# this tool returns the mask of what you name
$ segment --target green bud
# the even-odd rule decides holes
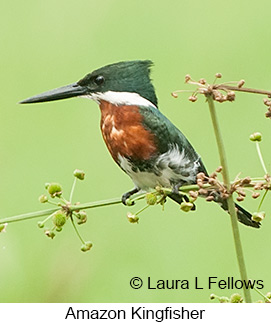
[[[57,211],[53,214],[53,222],[56,227],[62,227],[66,222],[66,215],[65,213],[62,209]]]
[[[189,202],[182,202],[180,205],[181,210],[185,212],[189,212],[193,207],[193,203]]]
[[[230,303],[242,303],[243,301],[243,299],[241,295],[237,293],[233,294],[232,294],[230,298]]]
[[[62,231],[62,227],[57,227],[54,229],[58,232],[61,232]]]
[[[45,203],[48,202],[48,197],[47,196],[43,194],[43,196],[42,194],[39,198],[39,202],[41,203]]]
[[[254,212],[252,216],[252,220],[256,222],[261,222],[265,217],[265,212]]]
[[[6,223],[4,224],[0,224],[0,233],[1,233],[4,232],[2,233],[6,232],[6,228],[8,224]]]
[[[41,228],[45,227],[44,226],[44,225],[43,221],[39,221],[38,223],[38,227]]]
[[[46,229],[48,230],[44,230],[46,231],[44,232],[46,236],[47,236],[52,239],[55,237],[55,233],[53,231]]]
[[[85,174],[85,172],[81,170],[77,169],[73,172],[73,175],[80,180],[84,180]]]
[[[47,189],[49,193],[53,198],[57,196],[58,197],[60,197],[62,193],[62,188],[60,184],[56,183],[50,183]]]
[[[155,205],[157,201],[157,196],[155,194],[151,193],[147,193],[146,196],[146,200],[147,204],[151,205]]]
[[[50,184],[51,183],[45,183],[45,189],[48,190],[48,188]]]
[[[262,139],[262,134],[260,132],[256,132],[252,134],[251,134],[249,138],[250,140],[254,142],[255,141],[256,141],[260,142]]]
[[[127,198],[125,202],[127,206],[131,206],[135,204],[134,203],[131,199],[128,198],[128,200]]]
[[[76,216],[78,219],[77,223],[80,224],[82,224],[86,222],[87,220],[87,214],[86,212],[82,210],[83,211],[79,211],[76,215]]]
[[[85,252],[90,250],[92,248],[93,244],[89,241],[88,242],[84,242],[86,243],[81,246],[81,251]]]
[[[229,303],[230,299],[229,301],[229,298],[222,296],[223,297],[219,297],[219,302],[222,303]]]
[[[214,294],[211,294],[210,297],[211,300],[213,300],[218,297]]]
[[[130,223],[138,223],[139,219],[139,217],[132,213],[128,212],[127,214],[127,218]]]
[[[268,292],[266,295],[267,298],[271,300],[271,292]]]

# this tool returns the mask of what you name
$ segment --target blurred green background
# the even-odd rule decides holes
[[[0,3],[1,83],[0,107],[1,111],[0,144],[0,218],[47,208],[38,202],[38,196],[44,192],[44,182],[59,181],[68,195],[73,179],[72,173],[75,168],[85,169],[87,179],[77,185],[74,199],[86,202],[116,197],[133,187],[131,180],[112,161],[100,134],[99,125],[100,113],[97,104],[80,98],[36,105],[20,106],[17,102],[35,94],[76,81],[96,68],[121,60],[152,59],[155,63],[152,76],[157,91],[160,110],[183,131],[202,157],[209,170],[213,171],[219,164],[216,146],[207,106],[201,97],[195,105],[188,102],[186,93],[176,100],[169,95],[173,90],[190,88],[184,82],[184,75],[189,73],[196,79],[203,77],[213,82],[215,72],[222,72],[224,81],[245,79],[248,87],[271,89],[270,28],[270,1],[179,1],[135,1],[113,0],[95,1],[34,0],[3,2]],[[53,241],[45,237],[34,220],[10,224],[6,233],[0,235],[0,302],[208,302],[211,293],[228,296],[235,291],[207,289],[207,278],[213,275],[225,280],[229,275],[239,280],[239,276],[229,217],[217,205],[199,200],[196,212],[184,214],[177,205],[169,200],[163,213],[159,207],[151,208],[142,214],[139,225],[129,224],[126,218],[127,208],[120,205],[88,211],[88,223],[79,228],[85,239],[93,241],[95,247],[87,254],[80,251],[80,242],[69,224]],[[263,135],[262,150],[269,171],[271,158],[270,143],[271,121],[264,117],[265,107],[260,96],[238,94],[236,102],[217,106],[229,161],[232,180],[241,171],[243,176],[259,176],[263,175],[254,144],[247,139],[252,132],[261,131]],[[263,202],[267,217],[259,231],[240,225],[249,278],[264,280],[264,293],[271,290],[270,265],[270,198]],[[146,282],[148,275],[154,281],[161,279],[185,279],[193,281],[196,275],[206,288],[197,291],[192,287],[188,290],[147,290]],[[133,276],[141,277],[146,283],[141,290],[133,290],[128,283]],[[259,202],[247,199],[242,205],[255,212]],[[254,301],[260,297],[253,291]],[[132,208],[138,210],[141,204]]]

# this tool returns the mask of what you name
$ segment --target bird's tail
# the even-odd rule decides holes
[[[250,213],[239,205],[235,203],[235,205],[237,213],[238,221],[245,225],[256,228],[260,228],[260,223],[252,220],[252,214]],[[222,202],[218,202],[223,209],[228,212],[228,205],[227,200],[222,200],[220,197],[221,201]]]
[[[237,210],[237,213],[238,221],[245,225],[256,228],[260,228],[260,223],[257,222],[252,220],[252,216],[249,212],[244,209],[239,205],[235,203],[235,206]],[[221,198],[220,194],[218,192],[217,194],[214,201],[219,204],[222,208],[224,210],[228,212],[228,205],[227,200]],[[184,200],[184,196],[175,193],[171,193],[169,196],[170,198],[179,204],[181,204]]]

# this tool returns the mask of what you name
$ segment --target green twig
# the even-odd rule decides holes
[[[26,220],[40,217],[44,216],[49,215],[60,209],[60,207],[57,208],[44,210],[40,211],[32,212],[24,214],[14,216],[0,219],[0,224],[9,223]]]
[[[264,162],[260,148],[259,143],[260,142],[256,141],[256,146],[258,155],[262,166],[265,173],[265,174],[269,173],[267,171],[267,169]]]
[[[219,126],[215,108],[213,99],[212,94],[206,95],[207,100],[209,107],[216,139],[220,158],[220,162],[222,167],[222,173],[224,184],[229,192],[231,183],[230,184],[229,174],[225,151],[222,137]],[[237,257],[241,279],[247,281],[248,281],[246,268],[244,258],[240,236],[238,225],[237,216],[235,206],[232,195],[230,195],[227,200],[231,221],[234,240]],[[245,300],[248,304],[252,302],[250,290],[245,288],[243,288]]]
[[[266,190],[261,199],[260,203],[258,207],[258,210],[257,211],[259,212],[263,203],[264,200],[268,192],[268,190]]]
[[[271,303],[271,300],[262,293],[258,288],[254,287],[253,289],[260,295],[264,298],[267,303]]]
[[[16,222],[40,217],[52,214],[53,213],[61,208],[61,205],[57,208],[44,210],[40,211],[36,211],[24,214],[17,215],[0,219],[0,224]],[[70,211],[79,211],[85,209],[97,208],[100,207],[120,204],[123,202],[118,198],[114,198],[112,199],[104,200],[100,201],[90,202],[77,205],[70,205],[69,207]],[[183,192],[195,191],[199,190],[199,186],[195,184],[189,185],[181,187],[179,191]],[[262,178],[252,178],[250,184],[244,185],[247,187],[253,187],[257,183],[261,182],[262,183],[266,183],[266,180]],[[139,193],[134,196],[131,200],[133,202],[141,200],[145,198],[145,193]],[[166,194],[171,193],[171,189],[162,187],[161,190]],[[211,184],[204,184],[201,188],[212,188]],[[65,202],[62,203],[66,204]]]
[[[82,243],[83,244],[85,244],[85,242],[81,236],[74,222],[72,214],[71,213],[70,217],[72,225],[78,237]]]
[[[76,177],[75,177],[73,182],[71,190],[69,200],[71,204],[72,202],[72,200],[75,187],[77,179]]]

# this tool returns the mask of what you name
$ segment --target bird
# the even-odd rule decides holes
[[[196,184],[198,173],[208,174],[199,154],[195,150],[183,133],[158,109],[158,102],[155,90],[150,75],[153,64],[152,60],[134,60],[130,61],[123,61],[107,65],[91,72],[77,82],[36,95],[24,100],[18,103],[24,104],[35,103],[66,99],[74,97],[84,97],[95,101],[100,106],[101,118],[100,126],[103,138],[108,149],[114,160],[125,173],[129,175],[134,184],[134,188],[122,195],[123,205],[134,194],[140,191],[148,191],[159,186],[171,189],[170,198],[179,204],[187,200],[187,196],[180,193],[179,188],[185,185]],[[238,221],[250,227],[259,228],[260,224],[252,219],[252,215],[236,203]],[[214,200],[226,211],[228,211],[227,201],[217,192]]]

